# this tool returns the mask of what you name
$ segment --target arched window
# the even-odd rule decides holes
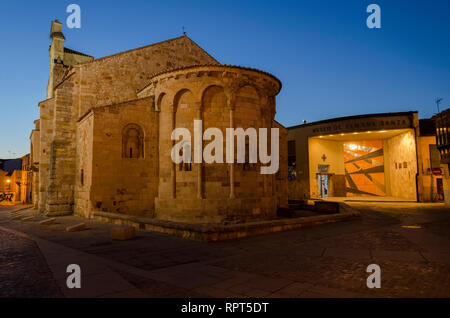
[[[192,171],[191,153],[191,149],[189,145],[187,145],[186,148],[186,153],[184,153],[184,147],[180,149],[180,154],[183,158],[183,163],[182,161],[179,165],[179,171]]]
[[[122,156],[124,158],[140,158],[144,157],[143,133],[142,129],[139,125],[135,124],[129,124],[124,127],[122,134],[122,149],[123,147]]]

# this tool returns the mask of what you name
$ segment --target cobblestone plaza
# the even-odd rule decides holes
[[[243,239],[209,243],[192,241],[161,234],[139,231],[135,239],[127,241],[110,241],[110,224],[90,220],[85,231],[68,233],[63,230],[68,225],[79,223],[81,218],[74,216],[61,217],[55,225],[47,226],[11,219],[11,207],[1,207],[0,240],[3,252],[0,273],[0,294],[4,297],[372,297],[450,297],[450,217],[443,204],[391,203],[350,203],[361,212],[361,217],[349,221]],[[66,287],[66,266],[72,263],[79,264],[82,270],[82,289],[71,290]],[[374,262],[381,267],[381,289],[368,289],[366,267]],[[30,215],[33,210],[23,210],[12,214]]]

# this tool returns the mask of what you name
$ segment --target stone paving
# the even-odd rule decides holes
[[[361,218],[349,221],[237,240],[208,243],[186,240],[157,233],[138,231],[137,238],[129,241],[111,241],[109,232],[113,225],[71,216],[57,218],[57,224],[48,226],[39,225],[37,221],[45,218],[39,215],[33,223],[10,219],[12,215],[35,215],[34,210],[24,210],[11,214],[12,208],[0,208],[0,230],[2,262],[10,265],[0,267],[0,295],[4,297],[230,297],[450,297],[450,211],[439,204],[352,202],[351,206],[361,211]],[[78,263],[82,269],[82,289],[69,291],[65,285],[66,265]],[[373,263],[381,265],[382,289],[366,288],[367,266]],[[71,233],[65,232],[65,226],[87,222],[87,230]],[[17,279],[28,269],[27,283]],[[34,281],[33,288],[27,288]]]
[[[60,297],[63,295],[58,287],[50,269],[47,264],[46,261],[36,243],[33,241],[5,231],[0,231],[0,297]]]

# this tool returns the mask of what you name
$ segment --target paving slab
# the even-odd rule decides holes
[[[422,254],[418,252],[400,251],[378,250],[373,250],[371,251],[374,261],[381,260],[391,260],[405,262],[423,262],[427,260],[422,256]]]
[[[275,292],[275,293],[270,296],[273,297],[278,297],[293,298],[300,297],[300,295],[306,291],[311,289],[313,286],[312,284],[306,283],[293,282],[288,285],[276,291]]]
[[[330,247],[325,249],[324,256],[329,256],[333,257],[344,258],[362,260],[368,260],[371,258],[370,251],[369,249],[358,249],[344,248],[334,247]]]
[[[137,289],[109,268],[103,260],[95,256],[89,254],[65,247],[64,246],[22,233],[12,230],[0,227],[3,230],[31,240],[35,241],[46,260],[57,282],[60,289],[65,297],[99,297],[109,294],[128,291],[131,292],[140,293]],[[68,264],[78,264],[81,268],[81,288],[77,288],[71,289],[67,287],[67,277],[71,274],[66,272]]]

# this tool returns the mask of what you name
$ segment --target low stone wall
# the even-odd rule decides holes
[[[315,201],[314,206],[314,210],[318,212],[331,213],[329,214],[339,213],[339,205],[337,202],[319,201]]]
[[[360,216],[360,213],[356,210],[343,203],[339,203],[341,213],[306,217],[253,222],[230,225],[212,225],[192,224],[160,220],[156,219],[104,212],[93,212],[94,219],[119,225],[130,225],[142,230],[153,231],[190,239],[202,241],[216,241],[241,238],[249,236],[259,235],[296,229],[323,224],[347,220]]]
[[[213,199],[165,199],[155,198],[155,210],[156,208],[155,219],[192,224],[213,223],[222,224],[226,222],[230,224],[245,222],[251,222],[257,220],[262,220],[273,219],[276,215],[277,206],[276,205],[276,198],[272,197],[264,197],[260,198]]]

